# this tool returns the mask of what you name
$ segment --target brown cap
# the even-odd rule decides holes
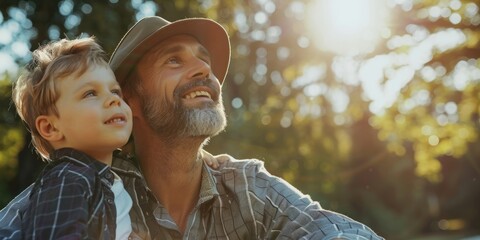
[[[144,54],[162,41],[173,36],[183,34],[190,35],[196,38],[210,53],[212,71],[222,84],[228,70],[230,59],[230,43],[228,35],[223,27],[213,20],[204,18],[189,18],[171,22],[157,16],[143,18],[132,27],[128,31],[123,37],[112,54],[109,63],[115,74],[118,82],[122,84],[125,79]]]

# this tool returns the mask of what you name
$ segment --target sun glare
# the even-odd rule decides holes
[[[312,2],[312,5],[307,8],[307,19],[309,34],[316,46],[323,50],[345,55],[353,55],[371,52],[380,38],[387,31],[386,22],[387,9],[384,0],[318,0]]]

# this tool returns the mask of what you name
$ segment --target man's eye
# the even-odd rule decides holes
[[[211,65],[211,61],[210,58],[200,58],[201,60],[210,66]]]
[[[168,58],[166,62],[169,64],[176,64],[180,63],[179,59],[176,57],[172,57]]]

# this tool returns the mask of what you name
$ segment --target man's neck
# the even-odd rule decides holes
[[[136,135],[135,140],[135,147],[142,171],[148,186],[150,188],[157,199],[168,211],[179,228],[181,232],[184,232],[189,215],[197,203],[201,184],[201,177],[203,162],[200,156],[201,147],[204,139],[196,138],[169,139],[167,144],[163,139],[153,136],[144,137],[140,138]]]

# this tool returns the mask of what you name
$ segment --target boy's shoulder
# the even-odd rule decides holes
[[[96,170],[89,165],[82,162],[77,159],[66,157],[61,158],[53,160],[53,161],[47,164],[42,172],[41,177],[46,178],[52,177],[53,178],[64,178],[66,177],[74,179],[82,179],[86,178],[89,179],[93,179],[96,174]]]
[[[81,152],[69,149],[63,149],[59,151],[56,151],[52,161],[47,164],[41,174],[41,178],[66,178],[74,180],[86,180],[89,182],[94,181],[95,177],[111,172],[107,170],[110,168],[110,167],[91,158]]]

